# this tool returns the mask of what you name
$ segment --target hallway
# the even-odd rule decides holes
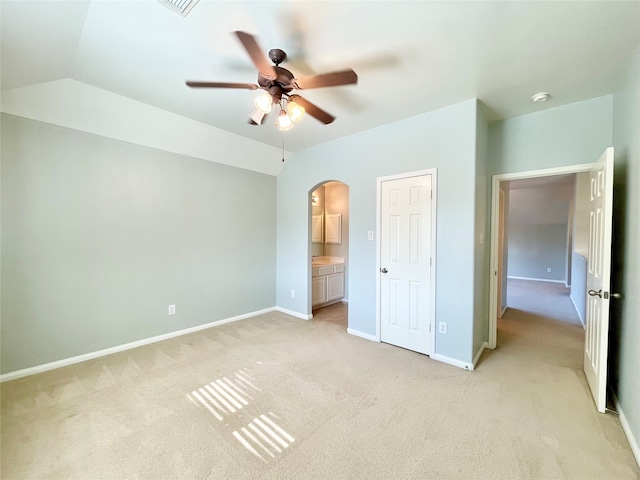
[[[508,285],[508,308],[502,318],[498,322],[498,349],[502,352],[512,355],[511,361],[524,363],[528,366],[535,364],[559,366],[572,370],[588,397],[591,397],[583,370],[584,331],[569,295],[569,289],[558,283],[538,282],[510,279]],[[530,388],[535,388],[537,383],[533,383]]]
[[[507,285],[507,300],[508,310],[516,310],[523,313],[582,327],[570,296],[570,288],[565,287],[564,284],[551,282],[530,281],[517,279],[509,279]]]

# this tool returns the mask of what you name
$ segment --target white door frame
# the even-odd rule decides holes
[[[386,181],[395,180],[427,175],[432,175],[431,225],[431,247],[432,263],[430,281],[431,308],[430,315],[430,338],[432,355],[435,354],[435,308],[436,300],[435,293],[436,271],[436,249],[437,245],[436,238],[436,229],[437,223],[436,219],[437,209],[437,168],[410,172],[387,176],[377,178],[376,220],[376,328],[375,341],[381,342],[381,317],[380,313],[381,297],[380,272],[381,265],[380,261],[381,253],[381,245],[382,183]]]
[[[499,223],[499,202],[500,182],[507,181],[548,176],[587,172],[593,168],[594,163],[589,163],[562,167],[558,167],[538,170],[492,175],[491,234],[491,244],[489,280],[490,286],[489,317],[489,348],[495,349],[497,342],[497,309],[498,301],[497,297],[498,289],[498,256],[500,253],[498,247]]]
[[[499,184],[498,189],[498,198],[499,203],[498,210],[498,220],[497,241],[498,247],[497,264],[498,266],[495,271],[499,274],[496,277],[497,294],[496,292],[496,306],[501,308],[496,310],[497,319],[502,317],[507,305],[503,305],[504,290],[506,286],[503,281],[504,277],[503,269],[505,268],[504,261],[504,251],[505,247],[504,243],[505,217],[506,214],[505,201],[506,194],[503,188]]]

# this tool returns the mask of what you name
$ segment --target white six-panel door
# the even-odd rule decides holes
[[[380,340],[398,346],[429,355],[432,353],[432,313],[433,307],[431,270],[432,266],[432,174],[382,181],[380,195],[380,270],[378,274],[380,278]]]
[[[610,283],[611,261],[611,246],[613,203],[613,172],[614,148],[608,148],[596,163],[591,171],[590,186],[590,213],[587,282],[587,304],[584,361],[584,371],[598,410],[604,413],[606,406],[606,394],[609,324]]]

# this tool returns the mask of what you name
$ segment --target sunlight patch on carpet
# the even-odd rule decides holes
[[[219,378],[208,384],[193,391],[187,395],[188,399],[198,406],[206,409],[219,420],[223,420],[223,415],[230,415],[242,409],[249,404],[253,397],[247,393],[248,387],[260,390],[248,381],[253,379],[243,369],[235,373],[236,381],[230,380],[226,377]]]
[[[267,461],[263,455],[264,454],[272,458],[281,453],[292,444],[296,441],[294,438],[272,420],[265,415],[261,415],[255,418],[249,423],[248,428],[243,427],[238,431],[233,431],[233,436],[250,452],[266,463]]]
[[[241,384],[243,384],[257,391],[262,391],[252,383],[251,380],[255,380],[247,373],[247,369],[242,369],[235,373],[236,380]]]

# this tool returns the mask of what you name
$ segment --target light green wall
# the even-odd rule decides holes
[[[613,141],[615,152],[614,213],[612,291],[623,293],[623,300],[612,300],[611,330],[611,345],[614,353],[610,362],[611,380],[622,410],[635,439],[637,448],[640,440],[640,192],[640,50],[637,50],[626,83],[626,88],[614,96],[613,123]]]
[[[510,216],[509,225],[509,241],[508,245],[509,253],[508,276],[513,277],[560,282],[566,282],[566,269],[568,258],[567,241],[568,223],[548,224],[534,224],[514,222]],[[514,205],[513,191],[510,204]],[[547,272],[547,268],[551,268],[551,272]]]
[[[174,154],[17,117],[2,115],[1,186],[2,372],[10,372],[267,308],[275,305],[275,177]],[[176,304],[177,314],[168,317],[168,304]]]
[[[508,248],[508,276],[564,282],[568,280],[566,269],[570,252],[568,250],[569,216],[574,192],[573,185],[565,182],[526,188],[511,189],[508,216],[509,231]],[[547,268],[551,268],[551,272],[547,272]]]
[[[537,170],[556,167],[591,163],[598,159],[604,150],[612,144],[612,121],[613,99],[611,95],[553,108],[490,124],[490,175]]]
[[[474,227],[476,132],[476,100],[472,100],[386,125],[298,152],[290,157],[278,180],[277,305],[300,314],[310,314],[309,231],[309,193],[316,185],[329,180],[337,180],[349,185],[349,328],[370,335],[376,334],[376,242],[367,240],[367,232],[376,230],[376,178],[384,176],[433,168],[438,168],[438,186],[436,296],[436,319],[448,322],[448,334],[436,336],[436,353],[466,362],[472,361],[474,305]],[[296,297],[292,299],[289,292],[296,289]]]

